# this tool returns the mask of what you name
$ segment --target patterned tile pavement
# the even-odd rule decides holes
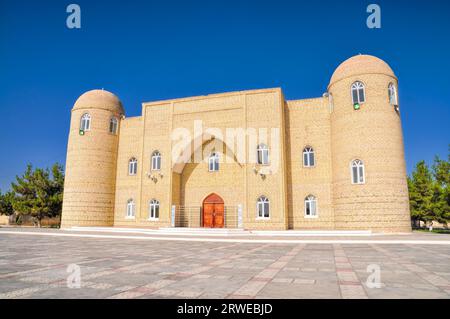
[[[367,243],[363,244],[339,243],[315,244],[199,242],[148,240],[131,240],[115,238],[87,238],[47,236],[21,236],[0,232],[0,299],[19,298],[248,298],[345,298],[450,298],[450,245],[390,244]],[[67,268],[72,264],[78,265],[81,272],[79,288],[69,288],[67,282],[72,274]],[[379,286],[370,288],[367,281],[372,272],[367,270],[370,265],[380,268]]]

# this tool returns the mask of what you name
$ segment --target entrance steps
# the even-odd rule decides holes
[[[158,229],[163,232],[175,234],[198,235],[211,235],[226,236],[230,235],[237,236],[248,235],[252,233],[247,230],[242,229],[228,228],[191,228],[175,227],[177,228],[169,227],[162,227]]]
[[[194,234],[205,235],[209,234],[220,235],[237,235],[235,236],[244,235],[256,236],[277,237],[325,237],[346,236],[350,237],[357,236],[372,236],[372,231],[330,231],[317,231],[283,230],[279,231],[259,230],[255,230],[215,228],[181,228],[161,227],[160,230],[176,234]]]
[[[271,237],[360,237],[371,236],[373,235],[371,231],[337,231],[333,230],[327,231],[318,231],[308,230],[304,231],[298,230],[283,230],[279,231],[259,230],[232,229],[230,228],[185,228],[179,227],[175,228],[169,227],[160,227],[159,229],[137,228],[115,227],[82,227],[74,226],[74,227],[62,229],[66,231],[89,232],[125,233],[143,234],[148,235],[197,236],[201,237],[204,236],[232,236]]]
[[[210,228],[184,228],[160,227],[159,229],[139,228],[117,227],[93,227],[77,226],[73,226],[73,227],[61,229],[66,231],[89,232],[125,233],[143,234],[150,235],[166,235],[179,236],[183,235],[204,236],[238,236],[249,235],[251,232],[241,229],[236,229],[218,228],[214,229]]]
[[[365,236],[369,236],[373,235],[370,230],[364,231],[338,231],[334,230],[326,231],[328,230],[320,231],[315,231],[311,230],[303,231],[296,230],[274,231],[268,231],[260,230],[262,231],[255,230],[250,232],[253,235],[259,236],[288,237],[344,237]]]

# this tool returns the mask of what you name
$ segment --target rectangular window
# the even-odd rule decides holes
[[[358,91],[355,89],[352,91],[353,95],[353,102],[354,104],[359,103],[358,95]]]
[[[118,124],[117,120],[112,119],[110,122],[110,126],[109,131],[110,133],[115,134],[117,133]]]
[[[264,150],[263,155],[263,164],[266,165],[269,163],[269,152],[268,150]]]
[[[365,101],[364,88],[360,88],[359,91],[359,101],[360,103],[364,103]]]
[[[270,217],[269,204],[268,202],[259,202],[257,206],[258,208],[258,218],[268,218]]]
[[[315,165],[314,158],[314,153],[310,153],[309,156],[309,166],[313,166]]]
[[[129,218],[133,218],[134,216],[134,206],[135,208],[134,204],[130,203],[128,203],[127,206],[127,217]]]
[[[209,171],[214,172],[214,171],[218,171],[218,170],[215,160],[211,159],[209,162]]]
[[[264,203],[264,216],[265,218],[269,218],[269,203],[265,202],[267,203]]]
[[[208,165],[209,171],[212,172],[219,171],[219,158],[215,156],[209,158]]]
[[[155,204],[151,204],[150,209],[150,219],[159,219],[159,205]]]
[[[267,149],[262,148],[257,150],[257,163],[261,165],[268,165],[269,163],[269,150]]]
[[[152,159],[152,170],[160,170],[161,166],[161,157],[157,156],[153,156]]]
[[[316,203],[315,201],[311,201],[311,210],[310,215],[312,216],[316,216]]]
[[[363,167],[359,167],[359,183],[364,183],[364,174]]]
[[[356,184],[358,183],[358,168],[356,167],[352,167],[352,175],[353,183]]]

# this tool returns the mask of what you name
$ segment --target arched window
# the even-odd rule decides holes
[[[219,154],[214,152],[214,153],[211,154],[208,160],[208,165],[210,173],[211,172],[219,171]]]
[[[150,201],[149,212],[149,219],[159,219],[159,210],[160,204],[158,200],[153,199],[153,200]]]
[[[258,198],[257,203],[257,218],[260,219],[269,219],[270,217],[270,203],[268,198],[264,196],[262,196]]]
[[[318,216],[317,211],[317,202],[316,198],[312,195],[310,195],[305,198],[305,217],[310,218],[316,217]]]
[[[364,168],[364,164],[362,160],[357,159],[353,161],[352,161],[351,165],[352,183],[355,184],[364,184],[365,182],[365,178],[364,173],[365,175]]]
[[[86,113],[82,115],[80,123],[80,130],[83,131],[89,131],[90,129],[91,120],[91,116],[87,113]]]
[[[135,204],[133,199],[129,199],[127,203],[126,217],[129,218],[134,218],[135,216]]]
[[[315,160],[314,151],[312,147],[306,147],[303,151],[303,163],[304,167],[311,167],[315,166]]]
[[[110,120],[109,131],[112,134],[117,134],[118,128],[118,119],[116,117],[112,117]]]
[[[128,166],[129,170],[128,171],[129,175],[136,175],[137,173],[137,159],[135,158],[131,158],[129,161],[129,168]]]
[[[151,162],[151,170],[160,170],[161,168],[161,155],[159,151],[155,151],[152,153]]]
[[[257,148],[257,163],[263,165],[268,165],[269,163],[269,149],[267,145],[263,144],[259,144]]]
[[[397,93],[396,86],[392,83],[390,83],[388,87],[389,99],[389,101],[391,105],[398,105]]]
[[[363,83],[358,81],[352,84],[351,89],[352,94],[353,104],[360,104],[365,102],[365,87]]]

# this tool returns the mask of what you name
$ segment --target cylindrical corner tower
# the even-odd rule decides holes
[[[66,164],[64,192],[61,227],[82,226],[113,226],[115,187],[116,169],[120,121],[124,111],[120,100],[112,93],[102,90],[93,90],[85,93],[78,98],[72,110]]]
[[[371,230],[375,232],[410,232],[411,228],[402,131],[397,96],[397,78],[387,63],[375,57],[366,55],[358,55],[342,63],[333,74],[328,89],[333,99],[333,107],[331,118],[332,167],[333,173],[333,202],[335,218],[335,228],[343,230]]]

